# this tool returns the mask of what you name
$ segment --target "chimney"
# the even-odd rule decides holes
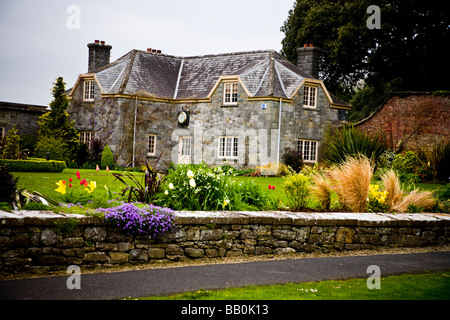
[[[297,67],[298,67],[305,72],[318,80],[319,72],[319,64],[321,48],[315,47],[313,43],[308,44],[304,44],[304,46],[297,49],[298,56],[297,63]]]
[[[94,40],[96,41],[87,45],[89,49],[88,73],[90,73],[97,69],[106,65],[110,63],[110,52],[113,46],[107,45],[106,46],[105,41]]]

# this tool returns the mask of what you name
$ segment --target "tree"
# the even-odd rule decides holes
[[[59,77],[54,84],[53,90],[52,90],[54,99],[50,104],[50,108],[51,110],[39,118],[43,121],[38,122],[40,126],[39,133],[39,138],[46,136],[48,137],[61,138],[67,147],[69,159],[74,159],[78,143],[79,134],[74,125],[75,121],[70,122],[67,110],[69,103],[69,101],[65,92],[65,84],[62,77]]]
[[[416,0],[381,0],[376,3],[380,9],[381,29],[368,29],[367,21],[371,15],[366,9],[374,3],[368,0],[297,0],[281,30],[286,35],[282,41],[282,54],[291,61],[295,63],[297,59],[296,49],[304,44],[313,42],[315,46],[323,49],[320,64],[320,78],[326,83],[329,90],[340,96],[353,94],[358,81],[362,80],[382,96],[386,91],[413,90],[427,91],[445,89],[446,79],[449,69],[447,54],[442,45],[450,42],[449,17],[441,5],[436,5],[434,1]]]
[[[17,133],[16,125],[14,125],[8,132],[8,133],[5,138],[5,144],[2,149],[1,155],[0,153],[1,158],[6,159],[17,159],[19,155],[20,151],[20,137]]]

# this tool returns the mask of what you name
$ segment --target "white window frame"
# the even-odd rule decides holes
[[[148,136],[147,153],[148,156],[154,156],[156,155],[156,151],[157,135],[155,134],[149,134]]]
[[[302,153],[301,154],[304,162],[309,163],[316,163],[318,160],[318,151],[319,141],[315,140],[298,139],[298,141],[297,150]]]
[[[95,80],[84,80],[84,82],[83,89],[84,87],[83,94],[83,101],[90,102],[94,101],[95,95],[94,96],[95,86]]]
[[[238,82],[224,82],[223,97],[223,104],[226,105],[237,105],[238,99]]]
[[[92,140],[93,136],[94,136],[94,132],[90,131],[80,131],[80,135],[79,142],[80,145],[87,144],[89,144],[90,140]]]
[[[304,88],[303,103],[303,107],[306,108],[316,109],[317,107],[317,99],[318,87],[314,86],[309,86],[305,85]]]
[[[238,158],[239,140],[240,139],[236,136],[221,136],[218,140],[218,158],[229,159],[234,159]]]

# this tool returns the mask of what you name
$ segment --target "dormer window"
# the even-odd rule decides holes
[[[86,101],[90,102],[94,101],[94,80],[85,80],[84,83],[84,89],[83,100]]]
[[[224,105],[237,105],[238,99],[238,83],[236,82],[228,82],[224,83],[224,97],[223,101]]]
[[[303,105],[303,107],[308,108],[314,108],[314,110],[317,106],[317,89],[316,87],[308,86],[304,86]]]

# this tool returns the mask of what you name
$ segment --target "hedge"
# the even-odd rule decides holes
[[[66,165],[64,161],[49,160],[37,158],[33,158],[26,160],[20,160],[0,159],[0,163],[3,163],[7,165],[9,171],[14,172],[59,172],[63,171],[66,167]]]

